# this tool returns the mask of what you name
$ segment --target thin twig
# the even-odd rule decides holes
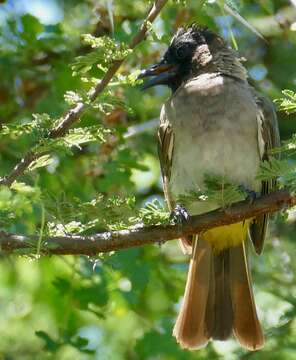
[[[43,254],[77,254],[93,255],[106,252],[155,243],[160,243],[175,239],[192,234],[197,234],[218,226],[228,225],[234,223],[261,215],[265,213],[272,213],[296,204],[296,197],[292,196],[288,191],[281,190],[261,197],[255,200],[251,205],[249,200],[236,203],[225,209],[220,209],[200,215],[193,216],[182,226],[176,225],[141,227],[133,229],[100,233],[89,236],[83,236],[75,235],[71,236],[43,237],[43,246],[41,250]],[[24,236],[0,232],[0,245],[1,249],[10,252],[17,250],[26,250],[26,253],[30,253],[34,254],[34,245],[38,240],[38,236]]]
[[[155,130],[155,129],[159,123],[159,118],[155,118],[147,121],[143,123],[137,124],[129,127],[126,132],[123,136],[125,139],[129,139],[139,135],[148,131]]]
[[[51,130],[49,137],[55,139],[64,136],[73,124],[78,121],[89,105],[84,103],[78,103],[75,107],[69,110],[62,118],[62,120],[57,127]],[[150,25],[158,15],[167,2],[167,0],[157,0],[151,8],[139,31],[131,41],[129,47],[130,49],[134,49],[146,36]],[[0,179],[0,185],[12,186],[10,185],[27,170],[31,163],[46,153],[43,152],[42,154],[29,151],[13,169],[10,174]],[[93,103],[98,96],[106,87],[125,59],[114,61],[102,79],[98,83],[90,94],[90,101]]]

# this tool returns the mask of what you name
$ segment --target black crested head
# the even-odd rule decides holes
[[[203,45],[210,45],[217,36],[212,31],[205,27],[201,27],[195,24],[194,24],[189,27],[185,28],[179,28],[176,33],[173,37],[170,44],[168,49],[163,58],[167,58],[182,63],[192,60],[195,52],[198,46]]]
[[[196,58],[196,54],[202,45],[210,46],[213,41],[219,37],[206,27],[202,27],[195,24],[188,27],[179,28],[173,37],[168,48],[160,62],[144,72],[143,71],[139,78],[150,77],[152,78],[144,83],[143,89],[157,85],[168,85],[174,92],[182,83],[182,82],[192,74],[197,74],[199,66],[198,61]]]
[[[194,68],[193,59],[198,47],[202,45],[208,45],[215,39],[216,35],[207,28],[203,27],[194,24],[187,28],[181,28],[177,31],[172,40],[168,49],[164,55],[164,60],[170,63],[172,62],[179,65],[179,76],[183,79],[188,76],[192,72],[194,72]]]

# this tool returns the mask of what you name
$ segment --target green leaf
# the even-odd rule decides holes
[[[190,206],[191,203],[197,201],[213,203],[216,205],[223,207],[231,205],[233,203],[244,200],[246,198],[247,194],[240,185],[235,184],[225,177],[211,174],[206,174],[204,177],[204,182],[203,189],[199,191],[193,191],[189,193],[183,195],[178,198],[178,202],[184,205],[185,207]]]
[[[44,167],[49,165],[55,160],[50,156],[52,155],[47,154],[40,157],[31,163],[28,168],[28,171],[32,171],[37,169],[38,168]]]
[[[100,70],[102,71],[102,75],[107,69],[108,68],[101,65],[102,58],[102,54],[98,51],[94,51],[82,56],[78,56],[71,65],[71,68],[73,72],[73,76],[86,74],[91,70],[93,66],[100,63]]]
[[[283,97],[275,100],[274,101],[277,105],[279,110],[281,111],[285,111],[287,114],[291,114],[296,112],[296,92],[287,89],[282,91]]]
[[[95,283],[90,282],[86,280],[79,283],[74,283],[65,278],[58,277],[54,280],[53,284],[58,291],[64,296],[68,295],[75,300],[75,304],[79,309],[88,310],[90,305],[91,304],[101,307],[105,306],[108,300],[108,292],[107,292],[105,279],[102,276],[99,282]]]
[[[277,179],[278,187],[287,189],[294,194],[296,190],[296,165],[295,161],[288,159],[282,159],[272,158],[268,161],[262,162],[259,172],[257,176],[257,179],[266,181],[270,180]]]
[[[111,134],[111,130],[106,129],[99,125],[94,125],[87,127],[70,129],[66,135],[62,138],[50,139],[46,138],[41,140],[35,148],[35,152],[41,153],[44,152],[56,151],[60,153],[63,152],[71,154],[71,148],[76,148],[81,149],[82,145],[92,142],[105,143],[107,136]],[[37,167],[46,166],[50,164],[53,160],[49,155],[45,155],[40,158],[36,160]],[[34,166],[35,170],[35,162],[29,167]]]
[[[295,164],[290,163],[287,159],[282,160],[272,157],[267,161],[263,161],[261,164],[260,169],[257,175],[257,179],[262,180],[266,180],[266,181],[274,179],[281,176],[286,176],[295,171]]]
[[[53,122],[50,116],[45,113],[39,114],[35,113],[37,114],[32,114],[32,119],[28,121],[19,124],[15,123],[3,125],[0,132],[0,136],[4,138],[8,136],[13,139],[17,139],[25,135],[30,135],[34,140],[38,140],[48,135],[49,134],[49,130]]]
[[[37,35],[41,33],[44,29],[43,25],[41,24],[37,18],[29,14],[26,14],[21,17],[21,20],[23,28],[22,37],[26,39],[31,42],[32,40],[37,38]]]
[[[139,212],[139,218],[143,223],[145,225],[152,225],[169,224],[170,220],[170,214],[167,210],[159,201],[159,200],[156,199],[151,202],[146,204],[145,207],[140,209]],[[138,222],[138,218],[136,221]]]
[[[9,224],[17,223],[21,218],[24,221],[26,217],[32,217],[33,206],[40,200],[40,190],[37,186],[33,187],[27,185],[23,183],[14,182],[10,189],[5,186],[0,186],[0,226],[9,226]]]
[[[106,141],[106,134],[110,134],[110,130],[102,128],[101,126],[93,126],[91,127],[78,128],[70,129],[68,133],[68,134],[63,137],[60,141],[61,142],[67,147],[76,147],[80,148],[80,145],[91,142],[98,141],[102,143]]]
[[[69,342],[72,346],[76,348],[81,352],[88,354],[94,354],[95,352],[95,350],[92,350],[85,348],[89,343],[89,340],[85,338],[79,336],[75,336],[77,337],[72,338]]]
[[[71,291],[72,287],[70,281],[68,279],[60,277],[56,277],[52,284],[59,292],[65,294]]]
[[[52,353],[55,353],[61,346],[62,345],[58,342],[54,340],[44,331],[35,331],[35,335],[41,339],[45,342],[45,346],[46,350]]]
[[[36,194],[36,188],[33,187],[21,182],[14,181],[12,185],[11,184],[11,189],[16,191],[17,192],[22,194],[29,195]]]
[[[94,65],[99,65],[101,70],[106,71],[107,67],[113,62],[117,60],[121,60],[130,54],[132,50],[130,49],[123,43],[119,44],[112,39],[106,36],[96,37],[90,34],[83,34],[82,39],[85,44],[90,46],[96,51],[77,57],[71,66],[74,75],[81,74],[85,74],[91,70]]]
[[[67,91],[64,96],[64,98],[68,105],[74,106],[83,101],[82,97],[77,93],[73,91]]]

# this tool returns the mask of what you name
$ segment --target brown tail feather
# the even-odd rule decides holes
[[[230,336],[232,331],[242,346],[250,350],[256,350],[264,346],[264,339],[257,315],[250,283],[250,278],[245,251],[243,244],[223,251],[216,254],[209,243],[201,238],[194,242],[194,247],[187,280],[183,304],[176,322],[173,333],[177,341],[183,348],[194,349],[200,348],[206,345],[210,339],[225,340]]]
[[[205,325],[204,321],[208,296],[210,280],[210,276],[212,256],[212,250],[210,245],[203,241],[197,241],[195,244],[190,265],[184,297],[183,304],[176,322],[173,332],[173,334],[182,348],[196,349],[205,346],[208,342],[209,338],[206,334]]]
[[[229,251],[225,250],[213,256],[212,281],[209,294],[207,306],[207,313],[206,322],[209,336],[215,340],[226,340],[231,335],[233,326],[233,313],[232,306],[230,289],[229,266]]]
[[[264,346],[264,337],[257,315],[251,285],[251,281],[244,243],[242,245],[231,249],[230,254],[230,267],[231,289],[231,295],[233,306],[234,317],[233,330],[235,336],[242,346],[250,350],[258,350]]]

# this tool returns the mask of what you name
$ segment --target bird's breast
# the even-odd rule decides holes
[[[237,184],[245,186],[253,190],[259,190],[260,184],[255,178],[260,162],[260,157],[258,147],[257,107],[247,86],[231,79],[225,79],[221,76],[214,79],[201,79],[201,81],[194,80],[188,83],[175,94],[165,105],[165,112],[166,120],[171,124],[174,134],[174,147],[171,174],[169,185],[170,191],[175,198],[190,192],[204,189],[204,175],[217,175]],[[194,213],[204,212],[219,206],[212,204],[209,209],[207,204],[194,205]]]

